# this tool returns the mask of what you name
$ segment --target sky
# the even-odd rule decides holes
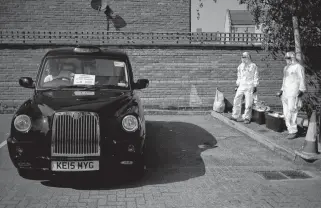
[[[191,32],[196,32],[196,28],[202,28],[202,32],[224,32],[224,29],[225,17],[227,9],[238,10],[244,10],[246,9],[246,5],[239,5],[238,0],[217,0],[217,4],[212,0],[191,0]],[[198,7],[200,12],[200,18],[198,21],[197,16],[197,11]],[[202,2],[204,7],[200,8],[199,8],[199,4]]]

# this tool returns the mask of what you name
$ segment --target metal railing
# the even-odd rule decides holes
[[[184,33],[180,32],[175,33],[173,32],[122,32],[118,31],[114,32],[102,31],[70,31],[26,30],[0,30],[0,44],[47,44],[51,45],[60,44],[85,44],[108,45],[112,44],[117,45],[145,44],[150,45],[172,44],[177,45],[183,44],[194,45],[221,44],[225,45],[232,44],[260,45],[263,39],[263,34],[251,33],[221,33],[217,32],[213,33],[201,32],[202,33],[192,32],[188,32]]]

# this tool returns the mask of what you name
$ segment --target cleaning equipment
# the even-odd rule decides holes
[[[315,109],[312,113],[310,120],[308,129],[305,140],[303,150],[300,152],[295,151],[297,155],[301,156],[303,159],[310,160],[314,160],[319,153],[318,154],[317,133],[316,112]]]
[[[225,109],[224,94],[216,88],[216,93],[213,105],[213,110],[220,113],[224,112]]]
[[[258,99],[257,101],[253,103],[252,112],[252,120],[257,123],[261,125],[261,124],[265,124],[266,120],[265,116],[266,112],[268,112],[270,111],[270,107],[266,105],[264,101],[259,101]]]
[[[270,112],[272,113],[266,112],[265,117],[265,123],[267,128],[273,130],[277,132],[283,132],[286,128],[284,117],[284,115],[282,113],[278,112]]]

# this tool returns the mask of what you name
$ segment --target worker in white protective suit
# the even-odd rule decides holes
[[[242,119],[246,124],[250,123],[252,115],[253,93],[257,92],[257,87],[259,83],[258,70],[257,65],[251,61],[251,57],[249,53],[245,51],[242,55],[242,63],[238,66],[237,71],[237,82],[236,80],[237,87],[236,94],[234,100],[232,115],[231,120],[237,121],[241,114],[241,106],[243,95],[245,96],[245,111],[243,115],[242,114]]]
[[[298,133],[297,124],[297,115],[299,110],[302,106],[302,102],[301,98],[306,90],[305,81],[305,73],[304,68],[297,60],[294,52],[286,52],[285,58],[287,65],[284,69],[284,75],[283,80],[282,87],[278,95],[280,97],[282,96],[281,101],[282,99],[283,111],[285,122],[287,127],[288,133],[287,139],[293,139],[297,137],[297,131]]]

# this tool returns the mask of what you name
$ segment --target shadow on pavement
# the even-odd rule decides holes
[[[12,115],[4,114],[0,114],[0,143],[6,140],[7,136],[10,131],[10,127],[11,123]]]
[[[101,176],[97,177],[93,175],[81,176],[63,177],[59,177],[54,180],[50,180],[41,182],[44,186],[60,187],[64,188],[67,187],[82,190],[127,188],[153,184],[162,184],[183,181],[193,178],[199,177],[205,175],[205,165],[201,156],[201,152],[214,147],[217,143],[216,139],[208,132],[202,128],[193,124],[181,122],[147,121],[146,124],[147,131],[146,146],[146,163],[147,169],[143,177],[138,180],[131,180],[128,172],[115,172],[115,174]]]

